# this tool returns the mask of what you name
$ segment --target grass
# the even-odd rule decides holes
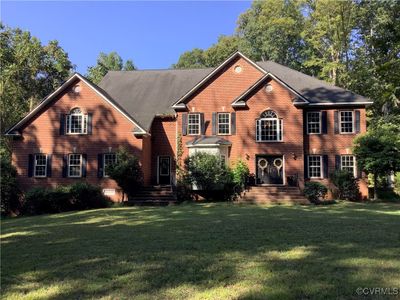
[[[326,298],[357,299],[356,289],[360,287],[381,287],[400,288],[400,204],[377,204],[344,203],[328,206],[271,206],[237,205],[222,203],[149,208],[145,207],[115,208],[2,220],[1,244],[2,272],[1,281],[3,298],[8,299],[196,299],[322,299]]]

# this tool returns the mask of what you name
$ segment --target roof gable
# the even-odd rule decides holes
[[[18,131],[21,127],[26,125],[28,123],[49,104],[53,101],[64,91],[68,88],[78,79],[85,83],[103,99],[107,102],[126,118],[136,126],[134,133],[138,135],[146,134],[146,132],[139,123],[135,120],[116,102],[112,98],[108,96],[106,92],[102,90],[94,84],[78,73],[75,73],[67,80],[57,89],[52,93],[46,97],[31,111],[27,115],[14,125],[5,132],[5,135],[11,136],[20,135]]]

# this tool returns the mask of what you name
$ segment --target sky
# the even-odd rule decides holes
[[[173,2],[168,1],[158,2],[150,1],[136,2],[132,1],[116,2],[89,2],[67,1],[51,2],[47,1],[41,2],[1,1],[1,18],[3,23],[11,27],[16,27],[30,31],[32,35],[40,39],[43,44],[47,44],[51,40],[58,40],[61,47],[67,52],[72,63],[76,65],[76,70],[85,75],[88,66],[95,65],[97,56],[101,52],[107,52],[116,51],[124,60],[131,59],[139,69],[157,69],[170,68],[172,64],[176,63],[181,53],[196,47],[205,49],[215,43],[220,35],[229,35],[234,33],[238,16],[251,6],[251,2],[241,1],[230,2],[226,1],[214,2],[209,1]]]

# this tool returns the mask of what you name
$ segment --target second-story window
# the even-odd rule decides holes
[[[230,122],[231,124],[230,117],[231,113],[219,113],[217,114],[218,128],[218,134],[221,135],[229,135],[231,130],[230,129]]]
[[[307,133],[310,134],[320,134],[321,132],[321,113],[319,112],[308,112],[307,115]]]
[[[66,117],[66,133],[69,134],[87,134],[88,122],[88,116],[82,113],[82,112],[79,108],[75,108],[71,110],[71,112]]]
[[[189,114],[188,115],[188,134],[191,135],[200,135],[200,114],[198,113],[191,113]]]
[[[340,133],[353,133],[354,131],[354,126],[353,111],[340,111]]]
[[[278,118],[277,114],[271,110],[267,110],[261,114],[260,118],[256,122],[256,141],[260,142],[279,141],[283,141],[283,135],[282,126],[283,128],[282,120]]]

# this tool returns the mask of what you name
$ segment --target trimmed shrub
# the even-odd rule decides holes
[[[49,189],[41,187],[37,187],[28,191],[25,195],[22,210],[21,209],[22,214],[27,214],[32,215],[50,213],[57,212],[53,209],[50,195],[51,191]]]
[[[250,172],[248,167],[246,163],[240,159],[234,164],[234,166],[232,170],[233,176],[233,182],[235,183],[236,187],[236,191],[240,193],[245,189],[248,183],[248,179],[250,175]]]
[[[332,183],[336,186],[337,190],[338,191],[334,191],[336,197],[340,199],[345,200],[355,201],[359,199],[360,192],[359,189],[358,180],[350,172],[343,170],[338,170],[331,174],[331,179]]]
[[[8,215],[14,213],[20,209],[20,200],[21,192],[18,186],[16,177],[17,173],[16,169],[12,165],[9,159],[7,159],[4,155],[0,155],[1,163],[1,208],[1,215]]]
[[[304,194],[310,202],[315,204],[319,204],[321,203],[321,199],[325,198],[326,195],[328,191],[327,187],[322,184],[318,182],[305,182],[305,187],[303,192]]]
[[[72,200],[74,209],[81,210],[95,208],[104,208],[109,205],[109,201],[107,197],[102,194],[100,187],[83,182],[74,184],[70,187],[70,196]]]

